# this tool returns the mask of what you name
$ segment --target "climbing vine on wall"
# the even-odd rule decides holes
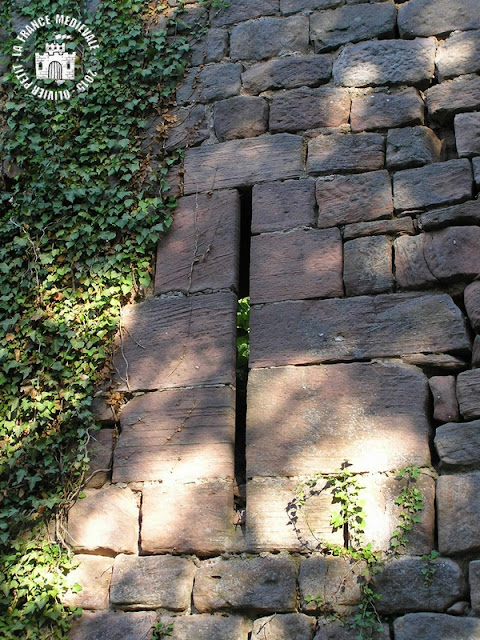
[[[114,336],[119,326],[119,307],[142,297],[152,280],[152,257],[158,236],[169,228],[175,201],[168,194],[167,174],[181,154],[163,155],[153,166],[147,153],[141,152],[141,137],[151,117],[165,112],[187,65],[189,42],[198,29],[181,24],[183,3],[170,13],[167,28],[155,28],[157,17],[167,7],[151,1],[103,0],[95,13],[87,14],[87,3],[70,0],[32,0],[28,3],[5,0],[0,7],[0,21],[12,37],[3,44],[5,55],[12,52],[15,11],[20,11],[24,24],[37,16],[63,14],[79,18],[94,30],[101,44],[97,52],[99,77],[86,94],[59,103],[30,97],[8,71],[0,88],[1,114],[1,146],[5,170],[0,199],[0,638],[65,638],[73,611],[60,604],[64,572],[70,568],[69,555],[54,541],[62,539],[62,527],[46,535],[52,512],[70,503],[81,482],[87,460],[86,445],[96,426],[90,404],[97,385],[110,377],[109,359]]]

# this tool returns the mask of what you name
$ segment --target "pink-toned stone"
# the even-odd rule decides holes
[[[250,288],[251,304],[292,299],[338,297],[343,296],[342,265],[342,241],[339,229],[327,230],[298,230],[285,233],[264,234],[252,237],[250,275]]]
[[[84,612],[79,620],[75,621],[68,637],[71,640],[147,640],[152,639],[153,628],[157,620],[157,616],[155,612],[140,612],[128,613],[112,611],[99,612]]]
[[[333,132],[326,134],[321,134],[308,142],[307,173],[314,175],[321,175],[351,171],[356,172],[374,171],[383,168],[385,159],[384,140],[381,135],[372,133],[348,134]]]
[[[418,91],[413,88],[407,88],[399,91],[390,93],[384,92],[377,92],[362,96],[354,97],[352,101],[351,120],[352,132],[399,127],[405,125],[424,125],[424,103]]]
[[[102,429],[91,434],[91,438],[88,445],[89,467],[86,473],[87,482],[85,487],[92,488],[101,488],[107,481],[110,474],[110,470],[112,461],[112,455],[114,444],[114,435],[115,433],[113,429]]]
[[[457,378],[457,396],[461,415],[467,420],[476,418],[480,418],[480,368],[474,370],[466,371],[459,374]]]
[[[87,555],[80,554],[73,557],[73,563],[81,563],[67,575],[67,584],[71,589],[76,583],[82,587],[81,591],[77,592],[70,590],[62,597],[62,601],[66,606],[79,607],[83,609],[90,609],[97,610],[108,609],[109,603],[109,590],[113,567],[113,559],[108,557]]]
[[[419,227],[426,231],[434,230],[448,226],[461,225],[480,225],[480,200],[470,200],[459,204],[444,208],[430,210],[422,214],[418,219]]]
[[[472,326],[475,331],[480,332],[480,281],[475,281],[467,286],[464,292],[464,300],[467,313]]]
[[[395,269],[395,277],[398,285],[404,290],[422,288],[435,285],[437,280],[428,267],[424,254],[424,250],[426,238],[426,234],[421,234],[413,237],[405,236],[396,239],[394,243]]]
[[[345,291],[347,296],[352,296],[379,293],[392,291],[394,283],[392,269],[392,245],[389,239],[383,236],[359,238],[346,242],[344,246],[344,273]]]
[[[415,230],[412,218],[407,217],[398,219],[353,223],[345,226],[343,236],[344,240],[349,240],[362,237],[381,235],[400,235],[402,234],[413,235]]]
[[[434,407],[434,411],[433,416],[435,420],[445,423],[446,422],[458,421],[460,418],[456,393],[456,380],[454,376],[434,376],[429,379],[429,385],[433,397]]]
[[[252,225],[251,230],[253,234],[285,230],[296,227],[305,226],[313,226],[316,220],[315,201],[315,182],[311,179],[303,179],[301,180],[291,180],[255,185],[252,191]]]
[[[480,227],[474,226],[466,227],[451,227],[427,234],[424,249],[424,253],[428,268],[438,280],[462,279],[466,278],[471,279],[480,274]]]
[[[449,123],[453,118],[455,114],[478,109],[480,106],[480,77],[474,74],[462,76],[435,85],[426,91],[426,103],[430,116],[442,122]]]

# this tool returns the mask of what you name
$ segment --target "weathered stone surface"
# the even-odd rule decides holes
[[[204,37],[194,44],[191,48],[191,66],[198,66],[209,63],[219,62],[227,55],[228,49],[228,30],[211,28]]]
[[[412,167],[418,167],[430,163],[437,162],[441,159],[442,143],[430,128],[422,126],[388,130],[387,138],[386,163],[389,169],[402,169]]]
[[[480,31],[466,31],[468,32],[453,33],[444,41],[439,44],[436,55],[436,61],[437,75],[440,81],[453,77],[473,73],[480,71]]]
[[[175,611],[183,611],[189,608],[191,600],[191,596],[196,568],[192,561],[184,558],[168,556],[148,556],[144,557],[121,555],[115,559],[110,595],[112,605],[117,608],[134,609],[155,609],[160,608]]]
[[[102,487],[108,479],[111,466],[114,443],[114,429],[101,429],[101,430],[91,434],[91,438],[88,444],[89,466],[86,476],[87,482],[85,486],[89,488],[93,488],[97,489]]]
[[[399,5],[398,24],[402,36],[410,37],[419,36],[439,35],[457,30],[462,31],[480,27],[480,18],[477,11],[478,7],[475,0],[410,0],[410,2]]]
[[[480,612],[480,561],[476,560],[469,563],[469,579],[471,598],[471,602],[472,608],[474,615],[478,616]]]
[[[107,402],[107,398],[102,396],[97,396],[92,399],[91,405],[91,409],[93,414],[96,421],[102,423],[102,425],[108,424],[110,425],[117,421],[116,413],[111,405]]]
[[[418,91],[413,88],[406,88],[394,93],[382,92],[377,92],[362,96],[354,97],[352,101],[351,120],[352,131],[357,132],[367,130],[383,129],[405,125],[424,124],[424,103]],[[375,10],[377,5],[366,5],[371,7]],[[390,4],[386,2],[379,5]]]
[[[472,159],[472,164],[474,177],[474,181],[477,188],[478,189],[480,189],[480,157],[476,157]]]
[[[477,551],[480,547],[480,530],[478,526],[478,515],[480,511],[480,473],[476,473],[440,476],[437,481],[437,514],[439,550],[442,554],[453,555]]]
[[[247,609],[260,613],[295,611],[296,600],[296,569],[293,560],[287,556],[265,556],[265,557],[221,559],[205,560],[197,571],[194,588],[194,605],[200,613],[233,609]]]
[[[86,491],[86,497],[77,501],[70,510],[68,514],[68,533],[67,540],[77,552],[92,553],[100,555],[116,555],[120,553],[136,554],[138,550],[139,518],[139,512],[136,495],[129,488],[121,488],[113,485],[99,490],[90,489]]]
[[[458,402],[456,396],[456,381],[454,376],[434,376],[429,379],[429,385],[433,397],[434,407],[434,411],[433,416],[435,420],[444,423],[454,421],[458,421],[460,418],[458,406]]]
[[[358,637],[358,629],[353,626],[348,626],[348,619],[346,624],[340,620],[333,620],[330,618],[319,618],[317,624],[317,632],[313,640],[356,640]],[[388,624],[383,623],[381,631],[373,630],[372,636],[372,640],[390,640],[390,636]]]
[[[283,639],[300,640],[312,640],[315,626],[315,620],[309,616],[298,613],[293,613],[289,614],[282,614],[258,619],[254,622],[253,627],[252,640],[279,640]]]
[[[214,108],[214,127],[217,138],[221,141],[243,138],[255,137],[266,132],[268,124],[268,104],[264,99],[252,96],[238,96],[223,101],[217,102]]]
[[[390,241],[383,236],[360,238],[346,242],[344,246],[344,277],[346,296],[353,296],[386,292],[393,290],[392,255],[392,246]]]
[[[343,530],[333,531],[331,524],[332,504],[332,496],[330,491],[326,489],[326,481],[318,480],[315,494],[310,497],[306,506],[296,510],[291,501],[296,497],[296,490],[301,479],[288,477],[255,477],[247,482],[248,515],[246,521],[246,529],[247,549],[251,552],[258,553],[266,551],[285,551],[298,552],[317,549],[320,540],[336,545],[343,546]]]
[[[316,220],[315,203],[315,181],[310,179],[290,180],[254,186],[252,192],[252,225],[251,230],[253,234],[275,231],[280,231],[301,226],[313,226]]]
[[[457,378],[457,395],[461,414],[466,419],[480,418],[480,371],[479,369],[461,372]]]
[[[215,192],[209,196],[202,194],[180,198],[169,231],[158,243],[155,282],[155,295],[177,290],[186,293],[193,293],[209,289],[236,288],[238,284],[238,251],[240,227],[240,199],[237,191],[229,190]]]
[[[326,9],[342,5],[344,0],[280,0],[280,9],[283,14],[292,14],[307,9]]]
[[[222,553],[227,549],[229,536],[233,527],[233,487],[231,481],[212,480],[200,483],[182,484],[178,482],[172,484],[163,484],[145,487],[143,492],[141,542],[142,553],[147,554],[176,553],[193,553],[200,556],[207,556]]]
[[[480,113],[465,113],[456,115],[454,120],[456,144],[459,157],[470,157],[480,154]]]
[[[476,368],[480,367],[480,336],[476,335],[474,339],[473,347],[472,352],[472,366]]]
[[[474,226],[467,226],[463,227],[449,227],[435,232],[427,233],[424,250],[425,258],[430,271],[438,280],[448,280],[458,278],[475,278],[480,272],[480,227]]]
[[[395,294],[353,299],[285,302],[251,309],[251,367],[263,367],[324,362],[404,355],[411,353],[431,352],[468,351],[470,346],[461,312],[448,295]]]
[[[350,112],[350,98],[347,90],[334,88],[321,88],[313,89],[305,87],[298,89],[274,94],[270,109],[270,130],[275,133],[288,131],[292,132],[323,127],[337,127],[348,123]]]
[[[157,617],[155,612],[133,612],[127,613],[110,611],[100,612],[84,612],[79,620],[74,622],[68,640],[148,640],[152,637],[153,629]]]
[[[242,186],[247,186],[258,183],[291,178],[302,177],[304,173],[303,160],[303,145],[301,137],[289,134],[279,134],[274,136],[264,136],[249,140],[231,141],[216,145],[212,145],[187,150],[185,157],[185,175],[184,188],[185,194]]]
[[[404,355],[401,359],[406,363],[425,368],[442,369],[449,371],[456,371],[465,369],[467,365],[465,361],[452,355],[444,354],[420,354]]]
[[[79,563],[81,564],[67,575],[67,584],[70,588],[78,583],[83,589],[77,593],[69,590],[62,598],[62,602],[67,606],[80,607],[83,609],[92,609],[96,610],[107,609],[109,605],[109,590],[113,566],[113,559],[108,557],[87,555],[80,554],[73,557],[73,563]]]
[[[472,175],[470,163],[465,160],[452,160],[442,163],[436,163],[419,168],[409,169],[395,173],[393,180],[394,201],[395,209],[402,210],[420,209],[429,206],[445,204],[453,204],[472,197]]]
[[[309,53],[309,25],[308,18],[304,16],[295,16],[290,18],[263,18],[246,22],[233,28],[231,35],[230,50],[230,56],[232,60],[261,60],[292,53]]]
[[[393,36],[396,18],[394,2],[387,1],[376,4],[360,4],[356,6],[345,6],[337,9],[324,11],[313,14],[310,21],[310,36],[314,44],[316,52],[332,49],[344,44],[352,43],[377,37]]]
[[[386,564],[382,572],[374,576],[375,590],[382,596],[375,605],[380,614],[392,615],[420,611],[443,611],[455,602],[466,595],[467,587],[463,574],[459,566],[450,559],[440,558],[428,562],[416,557],[403,557],[392,561]],[[430,582],[427,587],[422,571],[428,566],[432,568]]]
[[[302,610],[310,614],[321,613],[321,605],[314,601],[306,601],[311,598],[321,597],[322,604],[331,609],[337,610],[349,606],[357,604],[361,598],[360,578],[366,565],[362,562],[352,561],[346,558],[327,556],[312,556],[302,560],[299,573],[299,585]]]
[[[332,70],[333,60],[331,55],[317,55],[315,56],[295,56],[273,60],[253,65],[242,74],[242,81],[244,89],[248,92],[257,93],[271,89],[291,89],[303,86],[316,86],[330,79]]]
[[[308,142],[307,172],[311,174],[322,174],[351,171],[356,172],[374,171],[383,168],[385,156],[384,151],[384,139],[380,134],[366,133],[350,135],[338,133],[331,133],[326,135],[322,134]]]
[[[408,614],[394,621],[394,626],[395,640],[411,640],[414,638],[422,638],[422,640],[450,640],[454,638],[457,640],[480,640],[480,620],[474,618],[456,617],[444,614],[428,613],[417,613],[415,614]]]
[[[480,419],[469,423],[447,423],[437,428],[435,436],[435,446],[439,456],[442,468],[449,469],[463,469],[476,468],[480,467]]]
[[[212,477],[232,478],[234,468],[235,394],[229,387],[218,388],[160,391],[133,398],[123,409],[121,416],[121,432],[115,452],[113,482],[160,481],[176,478],[184,482]]]
[[[190,69],[177,91],[176,98],[177,103],[181,105],[188,103],[204,102],[225,99],[239,94],[241,83],[241,79],[242,65],[230,63],[224,64],[214,64],[203,67],[194,67]]]
[[[339,229],[311,230],[297,230],[286,233],[263,234],[252,238],[251,249],[250,280],[250,291],[251,303],[271,302],[312,298],[343,297],[342,266],[342,239]]]
[[[429,425],[425,414],[428,396],[426,377],[418,370],[404,365],[355,363],[312,367],[285,367],[251,372],[249,377],[247,423],[247,476],[308,475],[318,472],[332,472],[339,468],[344,460],[348,460],[354,471],[382,471],[401,468],[410,464],[427,467],[430,459],[428,445]],[[287,329],[285,334],[291,339]]]
[[[346,225],[343,235],[344,240],[349,240],[360,237],[382,235],[394,235],[405,234],[410,235],[414,234],[415,230],[412,218],[406,217],[397,219],[355,223]]]
[[[446,81],[434,86],[427,90],[426,95],[426,103],[430,115],[443,123],[451,121],[455,114],[480,108],[480,77],[476,75],[466,75],[455,79]]]
[[[480,200],[471,200],[463,203],[448,207],[425,212],[419,217],[418,221],[420,229],[429,230],[436,229],[448,226],[465,224],[480,225]]]
[[[247,640],[248,634],[248,628],[244,619],[236,616],[221,617],[205,614],[200,615],[183,616],[172,617],[162,616],[160,620],[166,628],[169,624],[173,624],[173,630],[171,633],[171,640],[209,640]]]
[[[379,218],[389,217],[393,216],[393,203],[390,177],[387,171],[379,171],[360,175],[346,176],[330,176],[318,179],[316,185],[316,195],[319,208],[318,226],[323,228],[362,221],[375,220]]]
[[[464,292],[464,301],[469,320],[474,330],[480,333],[480,281],[475,281],[467,286]]]
[[[190,107],[182,107],[173,112],[176,120],[169,128],[168,133],[168,137],[165,143],[165,149],[170,150],[185,147],[202,142],[209,137],[208,123],[206,122],[205,105],[194,105]],[[151,135],[149,136],[149,131],[147,131],[147,140],[151,142]],[[155,122],[155,126],[163,124]],[[156,151],[158,153],[159,147],[157,144]],[[156,132],[152,131],[153,135]]]
[[[228,6],[224,7],[219,11],[218,8],[212,8],[211,13],[211,21],[213,26],[225,26],[252,19],[264,16],[272,15],[278,12],[279,8],[279,0],[229,0]]]
[[[186,298],[152,298],[143,303],[124,307],[122,323],[125,330],[123,344],[114,361],[124,388],[135,390],[156,389],[203,384],[227,384],[235,382],[236,295],[228,292]],[[124,384],[128,372],[128,384]]]
[[[435,39],[429,38],[410,41],[395,40],[371,41],[346,46],[335,62],[333,68],[334,82],[339,85],[356,87],[406,84],[416,86],[422,86],[434,77],[434,63],[436,47]]]

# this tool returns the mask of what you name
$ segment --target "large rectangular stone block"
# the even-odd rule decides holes
[[[441,467],[447,469],[474,469],[480,467],[480,420],[476,420],[468,423],[447,423],[442,425],[437,428],[435,436],[435,446],[440,459]]]
[[[419,227],[424,230],[428,230],[440,228],[448,226],[470,224],[480,226],[480,200],[472,200],[459,204],[444,208],[431,210],[424,213],[418,218]]]
[[[254,306],[251,312],[251,367],[264,367],[395,356],[419,353],[466,352],[470,350],[470,343],[461,312],[448,295],[393,294],[351,299],[296,301],[267,304],[262,307]]]
[[[422,640],[480,640],[480,620],[475,618],[457,617],[439,613],[413,613],[397,618],[394,622],[395,640],[411,640],[414,638],[422,638]]]
[[[185,195],[217,189],[246,186],[258,183],[304,176],[302,137],[289,134],[279,134],[272,136],[261,136],[254,139],[235,140],[215,145],[210,145],[187,150],[185,158],[185,170],[184,187]]]
[[[480,514],[480,472],[476,473],[439,476],[437,483],[437,507],[438,541],[440,553],[447,555],[455,555],[476,552],[480,549],[480,529],[478,525]]]
[[[412,88],[406,88],[394,93],[378,92],[356,97],[352,101],[351,122],[352,132],[398,127],[406,125],[424,124],[424,103],[418,91]]]
[[[384,236],[358,238],[344,243],[344,279],[346,296],[351,296],[380,293],[392,291],[394,283],[392,268],[392,242]]]
[[[253,234],[275,231],[281,231],[302,226],[314,226],[316,220],[315,201],[315,181],[310,179],[292,180],[255,185],[252,191],[252,223],[251,230]]]
[[[301,56],[294,56],[272,60],[254,65],[247,69],[242,75],[242,83],[245,90],[250,93],[258,93],[271,89],[291,89],[304,86],[316,86],[329,80],[332,72],[333,58],[329,55]]]
[[[466,371],[459,374],[457,378],[457,396],[461,414],[466,419],[480,418],[480,369],[476,369],[474,370]]]
[[[262,18],[245,22],[233,28],[231,35],[230,48],[230,56],[232,60],[261,60],[293,53],[309,53],[309,22],[307,16],[295,16],[290,18]]]
[[[475,110],[480,107],[480,77],[477,75],[465,75],[454,79],[443,82],[428,89],[426,93],[426,101],[429,114],[433,117],[442,122],[450,122],[456,113]]]
[[[480,113],[465,113],[456,115],[454,121],[457,152],[460,157],[472,157],[480,154]]]
[[[200,103],[229,98],[239,94],[241,86],[241,79],[242,65],[238,64],[227,63],[225,64],[214,64],[203,67],[195,67],[190,69],[177,90],[176,96],[176,100],[179,105]]]
[[[438,78],[441,82],[445,79],[477,72],[480,70],[480,31],[466,31],[468,32],[453,33],[445,40],[439,44],[436,55],[436,65]]]
[[[430,128],[423,126],[416,126],[389,130],[387,136],[387,156],[386,161],[388,169],[401,169],[419,166],[440,161],[442,149],[442,142]]]
[[[428,405],[428,390],[426,378],[419,370],[406,365],[356,363],[310,367],[290,367],[251,371],[248,385],[247,436],[247,476],[305,476],[319,472],[335,472],[347,459],[355,471],[383,471],[402,468],[407,465],[428,466],[430,462],[429,445],[428,441],[430,430],[426,413]]]
[[[274,94],[270,107],[270,130],[274,133],[289,131],[293,132],[324,127],[330,127],[335,128],[348,123],[350,112],[350,98],[347,90],[332,88],[313,88],[304,87],[299,89]]]
[[[172,623],[173,629],[170,635],[171,640],[210,640],[247,640],[248,636],[248,625],[244,618],[237,616],[231,616],[225,617],[206,614],[199,615],[177,616],[173,617],[165,616],[161,616],[160,620],[166,628]]]
[[[302,610],[311,614],[321,614],[324,609],[345,613],[347,607],[358,604],[362,598],[361,589],[361,576],[366,568],[365,562],[352,560],[348,558],[326,556],[311,556],[302,560],[299,573],[299,586]],[[319,607],[315,599],[318,595],[321,599],[322,605]],[[313,602],[308,600],[314,598]]]
[[[263,16],[273,15],[279,11],[279,0],[229,0],[229,4],[219,9],[215,7],[211,9],[211,22],[213,26],[226,26],[247,20],[254,19]]]
[[[99,638],[106,640],[149,640],[152,636],[153,632],[153,628],[157,620],[157,616],[155,612],[151,611],[145,612],[121,612],[108,610],[108,611],[84,612],[79,619],[74,622],[70,633],[68,636],[69,640],[99,640]]]
[[[122,314],[123,339],[115,356],[114,362],[121,382],[121,388],[127,390],[148,390],[204,384],[234,384],[235,378],[236,295],[226,292],[200,296],[169,298],[152,298],[143,303],[124,307]]]
[[[351,135],[336,133],[322,134],[312,139],[308,144],[307,173],[315,175],[349,172],[360,172],[373,171],[383,168],[385,158],[383,137],[379,134],[367,133]]]
[[[178,202],[169,231],[158,243],[155,279],[155,294],[159,294],[174,291],[193,293],[208,289],[236,288],[238,284],[238,255],[240,224],[240,199],[237,191],[216,191],[210,197],[204,194],[182,198]]]
[[[402,37],[408,37],[432,35],[439,35],[453,31],[460,31],[480,28],[480,18],[478,14],[478,5],[476,0],[410,0],[410,2],[399,5],[398,24]]]
[[[269,302],[310,298],[341,297],[343,293],[342,266],[342,239],[339,229],[317,230],[299,230],[283,233],[264,234],[252,237],[250,275],[250,291],[251,303]]]
[[[134,398],[123,408],[121,416],[121,433],[115,450],[113,482],[156,481],[177,478],[182,481],[216,477],[233,478],[234,468],[235,392],[230,387],[198,389],[159,391]]]

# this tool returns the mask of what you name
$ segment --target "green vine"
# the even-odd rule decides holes
[[[420,522],[420,513],[423,508],[423,496],[420,490],[415,486],[415,482],[421,474],[419,467],[409,466],[399,472],[398,477],[407,479],[407,485],[402,490],[395,502],[402,510],[399,516],[399,522],[392,535],[390,545],[393,551],[397,552],[400,548],[405,547],[408,542],[408,535],[412,530],[415,524]]]
[[[14,37],[12,13],[21,11],[24,24],[41,15],[67,14],[80,20],[96,33],[100,46],[95,53],[98,77],[83,95],[73,95],[70,101],[52,102],[31,96],[9,70],[0,85],[0,142],[5,166],[0,195],[0,638],[66,638],[72,616],[79,612],[60,604],[65,585],[64,576],[71,566],[68,551],[61,545],[63,531],[58,514],[56,531],[52,532],[51,516],[69,505],[77,495],[88,460],[86,448],[90,435],[97,427],[90,405],[96,388],[111,377],[110,357],[121,305],[132,303],[148,292],[152,277],[152,257],[158,237],[169,228],[175,203],[167,176],[182,154],[176,152],[153,159],[142,147],[142,137],[151,120],[166,113],[172,102],[176,85],[186,69],[190,42],[199,28],[176,27],[185,5],[179,1],[173,13],[170,4],[127,0],[103,0],[95,14],[87,14],[86,1],[60,0],[32,0],[27,3],[5,0],[0,6],[0,22],[10,35],[1,45],[0,58],[11,53]],[[167,28],[155,27],[160,14],[169,9]],[[26,52],[25,66],[33,63],[33,49]]]

